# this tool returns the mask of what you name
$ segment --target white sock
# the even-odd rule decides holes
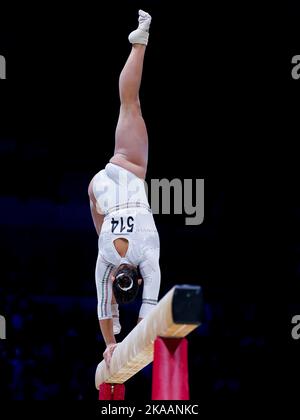
[[[113,331],[114,335],[115,335],[119,334],[121,330],[121,326],[119,320],[119,315],[118,304],[111,304],[111,308],[113,319]]]
[[[137,29],[130,33],[128,38],[130,43],[135,44],[140,44],[147,45],[149,36],[149,29],[152,17],[148,13],[141,10],[139,10],[139,25]]]

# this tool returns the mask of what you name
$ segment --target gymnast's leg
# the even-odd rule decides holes
[[[150,14],[139,10],[139,27],[129,35],[129,40],[132,44],[132,48],[129,56],[119,78],[120,112],[115,137],[115,148],[114,155],[111,159],[110,162],[123,167],[141,178],[145,178],[147,168],[148,154],[148,138],[146,126],[141,111],[139,96],[139,91],[141,83],[144,59],[145,52],[149,34],[148,32],[151,20]]]

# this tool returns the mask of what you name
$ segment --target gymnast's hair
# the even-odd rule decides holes
[[[124,304],[132,302],[136,298],[139,289],[139,285],[138,281],[140,277],[139,270],[135,267],[131,265],[125,264],[121,264],[118,268],[115,274],[115,279],[113,282],[113,290],[116,301],[120,304]]]

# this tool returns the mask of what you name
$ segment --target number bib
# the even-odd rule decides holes
[[[130,216],[122,216],[120,217],[113,217],[111,220],[111,232],[116,235],[126,235],[134,232],[135,225],[135,221],[134,217]]]

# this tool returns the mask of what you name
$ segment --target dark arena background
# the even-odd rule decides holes
[[[21,7],[17,10],[0,13],[0,54],[6,58],[7,80],[0,81],[0,213],[0,314],[6,318],[6,340],[0,340],[0,410],[4,402],[41,400],[59,402],[87,401],[94,404],[98,397],[94,382],[95,370],[105,348],[97,320],[94,272],[97,255],[97,236],[91,219],[87,189],[93,175],[104,167],[113,153],[115,128],[119,110],[118,77],[130,49],[127,36],[136,26],[138,9],[142,8],[152,14],[150,38],[145,60],[141,97],[143,113],[148,129],[150,146],[147,179],[205,179],[204,222],[197,226],[186,226],[185,215],[155,215],[161,242],[161,298],[175,283],[202,285],[205,302],[205,321],[189,337],[189,374],[191,398],[209,411],[221,407],[261,410],[263,403],[269,409],[283,402],[287,411],[293,408],[297,392],[299,341],[292,338],[292,316],[300,315],[299,162],[297,147],[299,140],[299,80],[291,79],[292,57],[300,54],[299,35],[300,4],[291,1],[278,12],[265,6],[254,10],[248,1],[238,5],[204,2],[138,1],[115,1],[73,5],[66,9],[59,5]],[[127,381],[126,401],[151,401],[151,365]],[[135,325],[141,296],[136,303],[121,308],[122,340]]]

